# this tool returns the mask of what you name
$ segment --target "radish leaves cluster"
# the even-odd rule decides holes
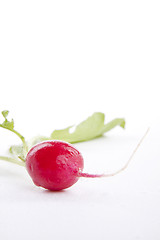
[[[1,160],[6,160],[20,165],[24,165],[25,159],[28,152],[34,145],[40,142],[47,140],[61,140],[70,143],[76,143],[90,140],[101,136],[112,129],[117,126],[119,126],[123,128],[125,127],[125,120],[122,118],[117,118],[105,124],[105,116],[102,112],[97,112],[92,115],[82,122],[76,126],[74,131],[70,132],[73,126],[68,127],[64,129],[58,130],[54,130],[49,137],[42,136],[38,136],[31,139],[32,140],[26,141],[25,139],[20,133],[15,130],[14,125],[14,121],[13,119],[10,121],[7,119],[9,111],[5,110],[1,112],[4,119],[4,120],[0,125],[0,127],[7,129],[14,133],[21,139],[22,143],[22,145],[15,145],[11,146],[9,150],[11,157],[1,156],[0,157]]]

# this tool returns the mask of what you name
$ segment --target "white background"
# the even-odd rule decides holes
[[[160,113],[159,108],[160,96],[159,92],[160,68],[160,8],[159,1],[122,1],[82,1],[18,1],[14,1],[0,1],[0,110],[8,109],[15,122],[15,128],[25,135],[27,139],[39,134],[49,135],[53,130],[76,124],[96,111],[105,112],[107,121],[117,117],[126,117],[126,127],[124,131],[118,127],[102,138],[75,145],[83,153],[86,172],[112,172],[123,166],[141,137],[150,125],[150,131],[127,170],[119,175],[108,179],[82,179],[68,190],[60,192],[49,192],[34,186],[25,169],[0,161],[0,238],[4,240],[17,239],[61,239],[102,239],[121,239],[160,240],[160,224],[160,152],[159,148],[160,138]],[[4,129],[0,129],[0,155],[5,154],[10,144],[19,143],[18,139]]]

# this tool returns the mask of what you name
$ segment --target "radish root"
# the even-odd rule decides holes
[[[104,177],[111,177],[116,175],[120,173],[126,169],[130,163],[138,149],[144,140],[148,133],[150,129],[149,127],[141,139],[132,153],[129,159],[125,165],[120,169],[113,173],[105,174],[92,174],[80,172],[78,176],[81,177],[93,178]]]

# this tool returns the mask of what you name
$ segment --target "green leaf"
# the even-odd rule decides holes
[[[4,110],[3,112],[2,110],[2,114],[5,119],[7,118],[9,111],[8,110]]]
[[[5,120],[4,121],[1,125],[0,123],[0,126],[7,129],[12,130],[14,129],[14,123],[13,118],[11,121],[7,120],[7,118],[9,111],[8,110],[4,110],[3,112],[2,110],[2,114]]]
[[[13,118],[11,121],[5,120],[2,124],[3,127],[9,129],[9,130],[13,130],[14,128],[14,123]]]
[[[73,133],[70,133],[70,131],[71,127],[66,128],[61,130],[57,130],[53,131],[51,135],[51,139],[54,139],[66,141],[71,143],[75,143],[79,142],[86,141],[93,139],[100,136],[117,126],[121,126],[123,129],[125,126],[125,121],[126,120],[117,118],[106,124],[104,124],[105,116],[103,113],[97,112],[78,125]]]
[[[4,128],[9,130],[18,136],[21,140],[23,144],[23,148],[24,148],[26,155],[28,151],[28,147],[24,137],[17,131],[14,129],[14,123],[13,118],[10,122],[7,118],[9,112],[8,110],[4,110],[3,112],[2,110],[2,116],[3,116],[5,120],[0,124],[0,127]]]
[[[108,123],[104,125],[103,129],[102,130],[102,134],[109,131],[110,130],[115,127],[119,125],[120,127],[125,128],[125,120],[122,118],[118,118],[116,119],[115,119]]]
[[[9,148],[9,152],[14,156],[12,157],[19,158],[24,161],[26,153],[25,155],[25,151],[23,145],[14,145]]]
[[[67,128],[59,130],[54,130],[51,135],[51,139],[55,139],[59,140],[68,141],[69,143],[69,139],[71,134],[70,135],[69,130],[73,127],[67,127]]]
[[[97,112],[92,115],[75,127],[75,129],[72,133],[71,131],[73,127],[74,126],[70,126],[64,129],[58,130],[53,131],[50,137],[39,136],[33,137],[30,141],[26,142],[23,136],[18,132],[14,129],[14,123],[13,118],[10,122],[7,118],[9,111],[5,110],[1,112],[4,118],[4,122],[0,124],[0,127],[5,128],[11,131],[17,135],[22,141],[23,145],[14,145],[10,147],[9,151],[10,153],[13,157],[12,161],[15,160],[15,161],[20,160],[25,161],[25,158],[27,153],[31,147],[40,142],[47,140],[62,140],[67,142],[74,143],[85,141],[87,141],[98,137],[109,131],[117,126],[119,126],[123,128],[125,127],[125,120],[122,118],[118,118],[113,120],[108,123],[104,124],[105,119],[105,115],[101,112]],[[3,157],[4,160],[7,157]],[[12,158],[8,158],[6,159],[10,159]]]

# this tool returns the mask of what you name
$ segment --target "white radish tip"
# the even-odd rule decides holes
[[[147,135],[150,129],[149,127],[141,139],[132,153],[129,159],[125,165],[120,169],[113,173],[107,174],[94,174],[84,173],[80,172],[78,175],[78,177],[94,178],[106,177],[110,177],[114,176],[118,174],[126,169],[133,158],[138,149]]]

